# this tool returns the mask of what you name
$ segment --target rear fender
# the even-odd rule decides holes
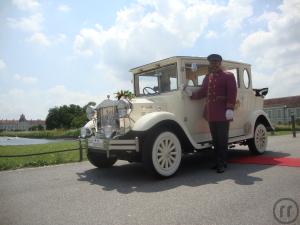
[[[266,127],[267,131],[273,131],[274,129],[271,122],[266,113],[262,110],[256,110],[256,111],[252,113],[249,120],[247,121],[250,121],[250,125],[248,122],[246,126],[248,126],[247,131],[246,133],[250,136],[253,137],[254,133],[254,131],[256,124],[261,123]]]

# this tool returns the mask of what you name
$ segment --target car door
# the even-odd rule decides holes
[[[183,119],[193,138],[197,143],[209,141],[211,140],[210,132],[208,124],[206,120],[204,119],[203,114],[206,98],[198,100],[191,100],[189,96],[183,93],[183,102],[184,108],[183,113],[184,119]],[[205,76],[208,72],[208,63],[204,61],[198,60],[189,60],[182,62],[183,74],[183,82],[187,84],[187,89],[191,91],[195,91],[201,88]],[[193,72],[191,67],[192,63],[196,63],[198,68],[196,72]]]
[[[209,129],[208,122],[203,118],[204,107],[206,102],[206,98],[198,100],[191,100],[188,95],[183,96],[184,100],[184,120],[189,130],[195,141],[199,143],[209,141],[211,140],[210,130]],[[229,137],[236,137],[244,135],[243,122],[246,118],[246,114],[245,110],[246,108],[245,95],[241,88],[239,74],[239,65],[224,63],[224,70],[233,73],[235,77],[237,85],[237,103],[235,107],[235,112],[234,121],[230,123]],[[188,86],[186,88],[192,91],[195,91],[201,87],[205,76],[208,72],[208,64],[198,62],[198,68],[197,72],[191,73],[191,61],[183,62],[185,82]]]
[[[251,125],[250,122],[250,118],[254,110],[256,109],[257,105],[255,93],[252,88],[252,84],[251,69],[250,65],[246,65],[240,68],[240,77],[241,93],[243,97],[243,101],[241,106],[243,111],[243,119],[242,123],[243,129],[244,134],[247,135],[249,134]],[[262,106],[263,102],[262,104],[261,102],[261,108]]]
[[[237,87],[237,93],[236,102],[234,110],[234,120],[230,123],[229,136],[231,138],[240,136],[244,135],[244,131],[243,126],[245,119],[246,121],[247,98],[244,96],[246,95],[244,91],[242,84],[241,86],[240,66],[236,64],[232,64],[227,66],[227,69],[225,66],[225,71],[233,73],[236,81]]]

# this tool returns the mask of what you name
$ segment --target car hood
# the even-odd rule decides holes
[[[135,98],[130,101],[132,105],[132,111],[130,115],[131,118],[133,118],[137,119],[142,116],[149,113],[158,111],[162,111],[166,110],[166,105],[164,102],[158,101],[154,98],[153,99],[149,98]]]

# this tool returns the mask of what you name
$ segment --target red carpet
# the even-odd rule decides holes
[[[295,158],[279,157],[261,156],[249,156],[247,157],[242,157],[229,160],[229,162],[234,163],[249,164],[253,164],[272,165],[284,166],[295,167],[300,167],[300,158]]]

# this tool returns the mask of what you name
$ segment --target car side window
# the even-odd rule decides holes
[[[201,74],[200,76],[199,74],[197,78],[198,82],[198,86],[201,86],[202,85],[206,74]]]
[[[238,89],[240,87],[239,83],[239,79],[238,72],[239,71],[238,68],[236,68],[234,69],[226,70],[226,72],[230,72],[233,73],[233,74],[235,78]]]
[[[203,84],[203,80],[204,80],[206,74],[197,74],[196,76],[195,74],[193,78],[189,77],[187,77],[187,82],[188,86],[201,86]]]
[[[198,66],[196,70],[192,70],[191,65],[192,64],[186,64],[186,74],[187,84],[188,86],[192,86],[196,87],[197,86],[201,86],[205,77],[205,76],[208,72],[208,66],[206,65],[201,65],[197,64]]]
[[[177,88],[177,77],[170,77],[170,86],[171,90],[176,90]]]
[[[160,85],[160,92],[166,92],[170,91],[177,90],[177,75],[176,71],[172,70],[165,70],[167,71],[163,71],[162,74],[159,79]]]
[[[250,85],[250,79],[249,74],[247,69],[244,69],[243,76],[244,86],[248,89]]]

